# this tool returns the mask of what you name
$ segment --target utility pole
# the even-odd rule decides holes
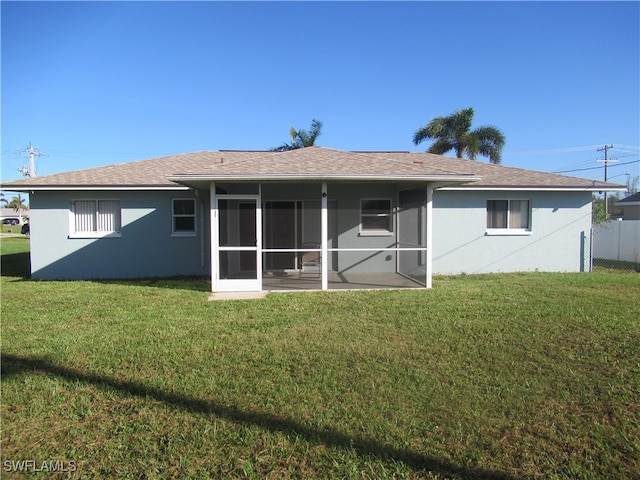
[[[41,152],[33,148],[30,142],[27,148],[20,152],[27,152],[29,156],[29,165],[28,170],[25,164],[19,171],[25,176],[36,177],[35,158],[37,156],[39,157],[43,155]]]
[[[31,177],[36,177],[35,160],[34,156],[42,156],[42,153],[38,151],[35,151],[32,146],[30,142],[27,150],[29,154],[29,171],[28,175]]]
[[[608,150],[615,147],[612,145],[606,145],[601,148],[598,148],[597,151],[604,151],[604,160],[596,160],[604,163],[604,181],[607,182],[608,180],[608,166],[609,162],[614,162],[618,160],[608,158]],[[607,193],[608,192],[604,191],[605,218],[608,218],[608,204]]]

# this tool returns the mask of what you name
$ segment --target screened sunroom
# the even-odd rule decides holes
[[[220,183],[212,187],[212,291],[277,291],[399,288],[426,288],[431,285],[428,265],[428,242],[429,190],[427,185],[361,182],[282,183],[274,182],[252,183]]]
[[[423,159],[437,156],[382,152],[345,152],[316,146],[285,152],[222,151],[219,158],[206,156],[206,163],[186,165],[193,173],[171,174],[168,180],[200,190],[210,199],[211,219],[211,275],[213,292],[407,288],[431,288],[432,193],[434,188],[477,181],[480,177],[469,173],[453,172],[443,167],[428,164]]]

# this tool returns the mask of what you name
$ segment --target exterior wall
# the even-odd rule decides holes
[[[622,202],[623,216],[623,220],[640,220],[640,205],[625,205]]]
[[[365,183],[333,184],[329,183],[328,188],[328,199],[336,201],[337,220],[329,219],[329,223],[335,222],[337,226],[337,248],[384,248],[395,247],[397,227],[395,216],[392,223],[393,235],[361,235],[360,230],[360,200],[367,198],[391,199],[392,212],[396,207],[397,201],[397,189],[395,184],[377,184]],[[366,251],[364,252],[338,252],[337,269],[338,273],[380,273],[396,271],[396,256],[394,252],[382,252]]]
[[[208,192],[202,192],[196,204],[196,236],[184,237],[172,237],[172,198],[196,198],[193,191],[138,192],[118,191],[95,192],[73,191],[69,192],[35,192],[30,195],[31,219],[31,265],[33,278],[46,279],[126,278],[183,275],[208,275],[210,271],[209,245],[210,237]],[[70,206],[74,199],[116,199],[120,201],[121,213],[121,237],[93,239],[79,238],[69,238]]]
[[[383,198],[391,200],[392,210],[397,206],[397,187],[394,183],[386,185],[369,183],[329,183],[328,187],[330,248],[381,248],[394,247],[396,240],[396,219],[393,219],[393,235],[360,235],[360,200],[366,198]],[[303,237],[318,236],[319,241],[320,217],[319,212],[321,189],[320,183],[296,184],[274,184],[264,183],[262,187],[262,201],[281,200],[305,200],[305,207],[317,208],[308,214],[305,219],[318,222],[316,228],[305,222]],[[363,252],[331,252],[330,268],[341,273],[348,273],[396,272],[396,255],[392,252],[380,252],[367,251]],[[315,230],[317,235],[310,235]]]
[[[171,198],[195,198],[195,191],[133,191],[75,192],[36,192],[30,196],[31,218],[31,259],[33,279],[123,278],[184,275],[209,275],[211,271],[210,207],[209,192],[201,191],[197,203],[197,235],[190,237],[171,236]],[[499,192],[435,191],[433,197],[433,272],[439,274],[480,273],[522,271],[580,271],[588,268],[587,245],[591,223],[591,192]],[[368,236],[360,233],[360,200],[364,198],[388,198],[396,210],[398,198],[398,186],[367,183],[330,183],[327,190],[330,203],[329,226],[337,233],[329,246],[341,248],[386,248],[395,246],[398,225],[393,218],[393,235]],[[73,199],[119,199],[121,208],[121,238],[84,239],[69,238],[69,214]],[[531,201],[531,233],[527,235],[486,235],[486,200],[491,199],[526,199]],[[339,272],[395,272],[397,263],[394,252],[368,252],[334,252],[331,265]],[[281,184],[262,184],[263,200],[319,200],[320,184],[285,185]]]
[[[433,270],[435,274],[446,274],[530,271],[550,271],[571,272],[588,270],[588,241],[591,224],[591,192],[514,192],[492,191],[471,192],[465,191],[435,191],[433,198]],[[531,203],[531,235],[487,235],[486,222],[486,203],[488,199],[529,199]]]

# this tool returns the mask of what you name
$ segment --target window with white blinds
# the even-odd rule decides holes
[[[117,200],[74,200],[72,204],[71,216],[72,236],[80,237],[87,236],[91,237],[112,236],[119,236],[121,227],[120,223],[120,202]]]

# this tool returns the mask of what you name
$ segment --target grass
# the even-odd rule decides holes
[[[30,276],[29,237],[16,237],[12,238],[4,238],[0,240],[0,252],[2,260],[0,267],[0,272],[3,277],[21,277],[25,279]]]
[[[15,262],[29,244],[19,239],[2,239],[2,469],[10,477],[6,462],[52,461],[74,469],[68,472],[29,472],[24,478],[113,478],[582,478],[640,478],[640,277],[635,273],[549,274],[510,274],[435,278],[433,290],[280,294],[252,301],[206,302],[208,282],[200,279],[85,282],[44,282],[27,280],[17,264],[5,270],[5,256]]]
[[[0,232],[5,233],[21,234],[21,231],[22,225],[11,225],[1,224],[0,227]]]

